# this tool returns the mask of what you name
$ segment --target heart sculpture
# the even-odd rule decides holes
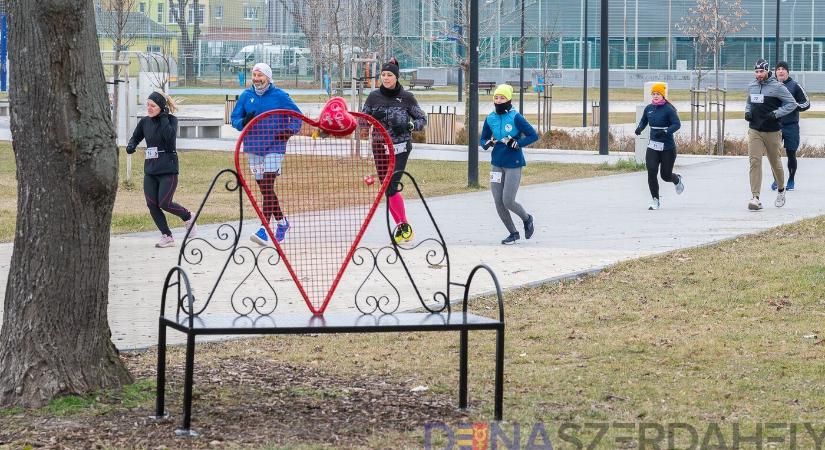
[[[258,115],[245,127],[238,139],[235,151],[235,166],[243,187],[267,234],[268,242],[274,244],[311,313],[323,314],[350,260],[386,190],[395,166],[395,158],[389,135],[379,122],[366,114],[348,111],[345,100],[336,96],[324,106],[318,120],[313,120],[293,111],[275,110]]]

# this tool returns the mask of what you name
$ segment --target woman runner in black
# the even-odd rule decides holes
[[[145,139],[147,145],[144,166],[144,194],[152,218],[162,235],[160,240],[155,246],[159,248],[174,247],[175,243],[164,213],[166,211],[177,216],[183,220],[191,238],[196,234],[194,215],[188,210],[172,200],[177,186],[179,169],[178,156],[176,152],[176,137],[178,125],[177,118],[170,113],[176,112],[177,107],[170,97],[158,92],[153,92],[147,99],[147,115],[139,121],[126,148],[128,154],[134,153],[138,144]]]

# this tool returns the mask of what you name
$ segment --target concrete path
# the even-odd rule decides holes
[[[773,207],[774,195],[768,190],[769,178],[764,180],[763,199],[766,209],[756,213],[746,210],[749,194],[746,158],[709,159],[679,157],[679,171],[685,176],[686,192],[678,197],[668,185],[662,187],[662,210],[647,211],[648,196],[645,173],[637,173],[522,187],[517,199],[535,216],[537,230],[533,239],[504,247],[499,242],[507,234],[496,215],[490,194],[486,192],[432,198],[429,203],[447,242],[453,264],[453,279],[460,282],[471,267],[479,262],[493,266],[505,288],[533,284],[578,272],[595,270],[624,260],[706,244],[819,215],[825,214],[825,178],[814,175],[825,172],[825,160],[802,159],[797,180],[798,190],[788,194],[787,206],[780,209]],[[120,349],[140,348],[156,344],[157,321],[162,281],[169,268],[177,262],[177,249],[155,249],[157,233],[136,233],[111,237],[111,273],[109,317],[115,343]],[[351,310],[353,294],[361,280],[353,267],[330,305],[330,311]],[[280,309],[284,311],[303,311],[306,307],[298,297],[288,295],[289,278],[278,274],[275,281],[281,295]],[[431,234],[420,202],[410,201],[407,212],[416,230],[417,241]],[[387,242],[386,227],[380,220],[375,220],[365,235],[362,245],[378,249]],[[12,245],[0,243],[0,290],[4,291]],[[438,286],[445,273],[436,266],[430,266],[420,282],[428,290]],[[196,291],[203,293],[216,269],[192,271]],[[200,235],[216,239],[217,226],[200,227]],[[244,227],[242,243],[256,227],[254,220]],[[171,342],[182,342],[182,334],[170,333]],[[182,239],[183,230],[179,227],[173,231],[178,239]],[[406,302],[400,309],[418,306],[415,302]],[[229,304],[224,300],[217,308],[227,310]],[[488,284],[479,286],[480,290],[489,289]],[[409,286],[402,286],[402,292],[409,292]],[[231,274],[237,281],[242,275]]]

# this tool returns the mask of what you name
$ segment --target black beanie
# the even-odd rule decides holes
[[[151,100],[161,108],[161,110],[164,110],[167,106],[165,97],[161,94],[158,92],[154,91],[148,96],[148,100]]]
[[[781,61],[776,64],[776,69],[783,68],[787,71],[789,71],[788,64],[786,61]]]
[[[382,72],[387,71],[391,72],[396,76],[394,77],[399,78],[399,69],[398,65],[391,63],[393,62],[388,62],[383,65],[381,69]]]
[[[765,59],[759,58],[756,62],[754,66],[754,70],[759,70],[759,69],[767,71],[769,71],[769,67],[768,63]]]

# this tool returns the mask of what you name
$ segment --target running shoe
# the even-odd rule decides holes
[[[403,242],[408,242],[412,240],[414,235],[413,231],[411,227],[408,223],[400,223],[396,228],[393,237],[396,244],[399,244]]]
[[[660,209],[660,200],[661,199],[653,197],[655,198],[652,198],[648,208],[648,210],[656,210]]]
[[[262,246],[268,246],[270,243],[268,235],[266,230],[264,226],[260,226],[259,230],[254,234],[250,236],[250,240]]]
[[[764,208],[763,207],[761,203],[761,202],[758,197],[753,197],[750,201],[748,205],[748,209],[752,211],[758,211]]]
[[[283,224],[278,222],[276,229],[275,238],[278,243],[282,242],[285,238],[285,236],[290,227],[288,220],[284,217]]]
[[[680,174],[675,174],[678,178],[678,182],[675,186],[675,188],[677,195],[681,195],[684,191],[685,187],[683,180],[683,176]]]
[[[170,235],[162,235],[162,236],[158,243],[154,244],[156,248],[163,248],[174,247],[175,245],[174,238]]]
[[[513,232],[515,233],[511,233],[508,237],[500,242],[504,245],[513,244],[518,240],[520,239],[520,234],[517,232]]]
[[[784,190],[780,192],[778,192],[775,202],[775,207],[780,208],[784,206],[786,201],[786,193]]]
[[[186,229],[188,232],[188,236],[191,240],[191,238],[195,238],[197,235],[197,227],[195,223],[195,217],[193,214],[192,217],[187,221],[185,221],[185,225]]]
[[[771,185],[771,190],[776,191],[778,189],[778,185],[777,185],[776,181],[773,181]]]
[[[534,224],[534,219],[532,215],[529,215],[528,218],[524,223],[525,238],[530,239],[534,233],[535,229]]]
[[[786,189],[787,190],[795,190],[795,182],[794,180],[790,180],[787,182]]]

